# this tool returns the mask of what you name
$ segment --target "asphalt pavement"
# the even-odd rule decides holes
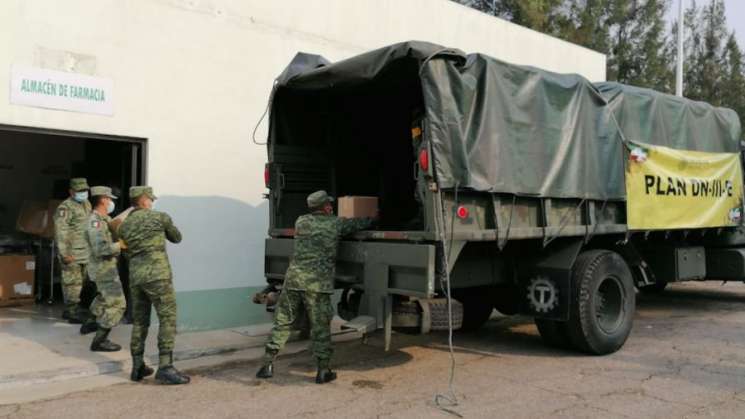
[[[0,405],[0,418],[114,418],[293,417],[416,418],[421,417],[556,418],[745,418],[745,285],[710,282],[675,285],[659,296],[639,295],[633,333],[623,349],[609,356],[594,357],[544,347],[530,318],[494,316],[487,325],[476,333],[456,333],[454,389],[458,404],[443,412],[433,401],[436,394],[448,391],[449,355],[446,333],[417,336],[395,334],[392,351],[384,352],[381,334],[375,334],[364,344],[359,338],[336,344],[334,363],[340,379],[328,385],[315,385],[313,361],[307,351],[283,356],[276,365],[276,377],[265,381],[254,378],[260,352],[227,354],[208,365],[188,367],[194,379],[189,386],[162,387],[149,380],[142,384],[129,383],[121,372],[114,383],[104,383],[48,400]]]

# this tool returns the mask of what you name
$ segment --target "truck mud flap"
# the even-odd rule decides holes
[[[519,284],[524,296],[522,313],[533,317],[564,321],[568,320],[571,297],[571,270],[583,244],[582,239],[568,238],[566,239],[557,239],[547,247],[542,249],[536,249],[533,256],[523,257],[518,261],[518,270]]]

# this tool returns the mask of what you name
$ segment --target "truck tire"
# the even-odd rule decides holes
[[[635,290],[630,269],[622,257],[614,252],[606,250],[589,250],[580,254],[574,264],[571,275],[572,285],[569,320],[567,324],[567,332],[575,349],[591,354],[602,355],[615,352],[625,343],[631,331],[635,309]]]
[[[572,343],[568,334],[566,322],[552,320],[539,318],[535,318],[534,320],[540,335],[542,339],[548,346],[561,349],[572,349],[573,347]]]
[[[646,294],[658,294],[663,293],[669,283],[666,281],[657,281],[650,285],[644,286],[640,288],[640,291]]]

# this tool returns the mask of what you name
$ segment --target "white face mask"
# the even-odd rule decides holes
[[[74,195],[74,200],[77,202],[81,203],[88,199],[88,191],[83,191],[79,192],[76,192]]]
[[[110,199],[107,203],[107,214],[111,214],[115,209],[115,203],[111,200]]]

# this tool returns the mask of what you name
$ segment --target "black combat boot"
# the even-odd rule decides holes
[[[154,369],[146,365],[144,361],[144,357],[141,355],[133,355],[132,371],[130,377],[132,381],[138,382],[154,373]]]
[[[157,372],[155,378],[160,384],[175,385],[188,384],[190,381],[190,377],[178,371],[173,365],[173,357],[171,352],[167,354],[161,354],[160,357],[161,361]]]
[[[273,376],[273,363],[271,362],[266,362],[266,363],[262,365],[262,366],[256,374],[256,377],[261,379],[265,379],[272,378]]]
[[[111,329],[106,329],[98,326],[98,329],[89,349],[95,352],[115,352],[121,350],[121,346],[108,340],[108,335]]]
[[[96,322],[90,319],[85,322],[82,325],[80,329],[80,334],[82,335],[86,335],[97,331],[98,330],[98,326]]]
[[[324,384],[333,381],[337,378],[337,374],[329,369],[328,367],[324,368],[319,367],[317,373],[315,382],[318,384]]]

